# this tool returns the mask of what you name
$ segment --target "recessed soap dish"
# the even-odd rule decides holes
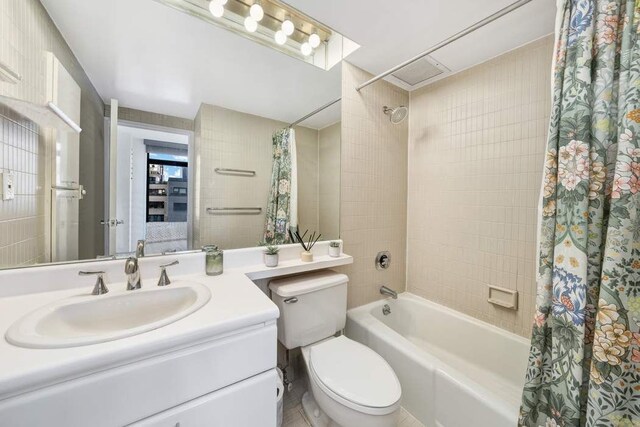
[[[518,291],[495,286],[493,285],[488,285],[488,302],[492,304],[497,305],[501,307],[514,310],[518,310]]]

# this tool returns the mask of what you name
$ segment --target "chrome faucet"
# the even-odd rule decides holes
[[[136,246],[136,253],[135,257],[138,258],[140,258],[145,256],[145,240],[143,239],[139,240],[138,239]]]
[[[141,282],[141,278],[137,258],[133,257],[129,257],[125,263],[125,272],[127,276],[127,290],[134,290],[142,288]]]
[[[93,275],[97,275],[97,280],[92,292],[92,295],[100,295],[108,293],[109,291],[105,284],[103,279],[104,271],[80,271],[77,273],[81,276]]]
[[[386,286],[382,286],[380,289],[380,293],[383,295],[391,296],[393,299],[397,299],[397,292],[391,289]]]
[[[160,265],[161,273],[157,286],[166,286],[170,284],[171,282],[166,272],[166,268],[172,266],[179,264],[179,260],[175,260],[171,262],[166,264]]]

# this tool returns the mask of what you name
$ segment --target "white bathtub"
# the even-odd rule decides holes
[[[512,427],[516,426],[529,348],[529,340],[409,293],[399,294],[397,300],[387,299],[349,310],[346,329],[347,336],[368,346],[383,356],[394,369],[402,385],[402,406],[428,427]],[[391,314],[384,316],[381,310],[386,303],[391,307]]]

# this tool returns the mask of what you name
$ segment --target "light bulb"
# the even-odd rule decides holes
[[[282,45],[284,45],[285,44],[287,40],[287,36],[285,34],[282,30],[280,30],[276,32],[274,37],[277,44]]]
[[[312,48],[316,48],[320,45],[321,41],[319,36],[318,35],[314,33],[309,36],[309,44],[310,44]]]
[[[258,26],[257,21],[250,16],[247,16],[244,21],[244,25],[246,30],[251,33],[256,31]]]
[[[285,19],[282,24],[281,28],[285,35],[288,36],[292,35],[295,29],[295,27],[292,21],[288,19]]]
[[[210,11],[213,16],[218,18],[222,17],[224,13],[224,9],[223,5],[218,2],[214,0],[212,1],[211,1],[209,5],[209,9]]]
[[[263,19],[264,15],[264,11],[261,5],[257,3],[254,3],[250,8],[250,16],[257,22],[258,22]]]
[[[307,42],[306,42],[301,45],[300,49],[303,55],[308,56],[312,53],[312,49],[311,45]]]

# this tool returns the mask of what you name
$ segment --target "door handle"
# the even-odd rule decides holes
[[[115,226],[124,224],[124,222],[125,221],[121,220],[114,219],[106,221],[104,219],[100,221],[101,226],[102,225],[106,225],[110,227],[115,227]]]

